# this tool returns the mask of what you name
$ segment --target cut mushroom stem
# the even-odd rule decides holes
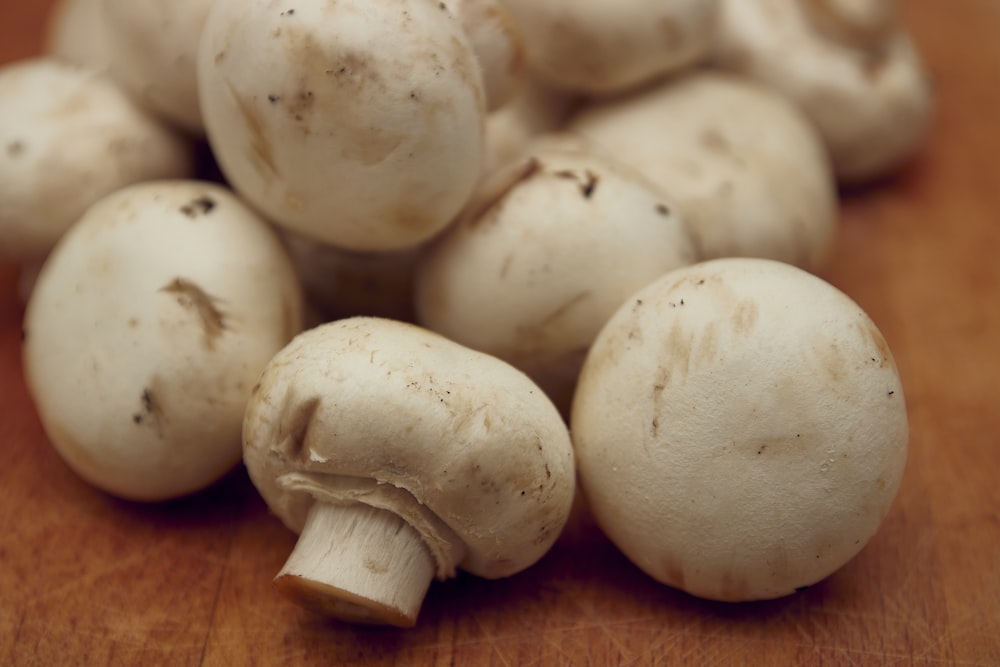
[[[435,572],[435,562],[419,533],[395,513],[360,503],[344,505],[316,502],[311,507],[303,530],[292,553],[274,581],[281,591],[302,606],[354,623],[387,624],[403,627],[413,626]]]

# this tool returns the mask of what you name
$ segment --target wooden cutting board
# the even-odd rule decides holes
[[[22,307],[15,293],[15,267],[0,265],[0,665],[385,664],[425,665],[686,664],[925,664],[1000,665],[1000,268],[1000,1],[964,0],[949,3],[912,0],[901,8],[936,81],[939,102],[934,128],[919,159],[894,179],[845,197],[834,259],[821,274],[857,300],[881,327],[893,350],[904,381],[911,423],[910,455],[902,489],[880,532],[854,560],[821,584],[786,599],[748,605],[704,602],[656,584],[628,563],[598,531],[584,508],[579,507],[554,550],[535,567],[505,581],[484,581],[468,576],[433,586],[414,630],[358,629],[315,617],[280,598],[270,583],[295,540],[268,512],[241,469],[196,498],[150,506],[117,501],[87,486],[63,465],[44,436],[22,381],[19,350]],[[47,2],[0,3],[0,63],[38,52]]]

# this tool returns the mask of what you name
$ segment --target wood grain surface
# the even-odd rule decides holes
[[[262,665],[323,664],[478,665],[787,664],[1000,665],[1000,19],[998,0],[912,1],[900,5],[936,82],[938,106],[934,128],[918,160],[893,179],[845,197],[835,256],[822,275],[860,302],[878,324],[891,345],[903,378],[911,423],[910,455],[901,491],[880,532],[855,559],[819,585],[782,600],[748,604],[710,604],[654,583],[618,554],[580,506],[553,551],[534,568],[504,581],[485,581],[466,576],[432,586],[416,628],[404,631],[355,628],[324,620],[285,602],[270,583],[295,540],[265,508],[241,469],[197,498],[146,506],[116,500],[87,486],[62,463],[46,439],[24,388],[20,358],[21,306],[15,292],[15,267],[0,265],[0,665]],[[0,0],[0,62],[39,52],[46,3]]]

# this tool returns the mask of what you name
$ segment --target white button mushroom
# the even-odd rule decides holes
[[[645,0],[617,0],[613,2],[581,2],[577,0],[503,0],[523,36],[528,69],[553,87],[595,94],[620,93],[693,65],[707,57],[711,48],[716,0],[674,0],[652,3]]]
[[[581,486],[600,526],[623,552],[654,579],[701,597],[732,601],[775,598],[820,581],[858,553],[879,527],[900,484],[906,457],[908,424],[900,377],[884,337],[860,307],[837,289],[807,272],[771,260],[736,258],[711,261],[675,270],[636,293],[614,316],[596,339],[579,380],[571,421]]]
[[[190,176],[194,168],[191,144],[144,113],[106,75],[49,57],[20,61],[0,69],[0,257],[27,263],[41,261],[63,233],[71,226],[94,201],[124,186],[140,181]]]
[[[52,5],[47,15],[44,30],[44,52],[64,61],[96,69],[104,69],[110,64],[110,51],[107,38],[107,30],[103,14],[103,0],[57,0]]]
[[[300,329],[301,294],[293,269],[276,233],[227,190],[209,183],[175,181],[138,184],[118,191],[96,202],[62,239],[44,265],[24,316],[24,365],[27,382],[46,432],[62,459],[86,481],[116,496],[145,501],[168,499],[196,491],[215,481],[240,461],[242,415],[253,384],[267,361]]]
[[[918,149],[930,122],[933,100],[930,84],[914,45],[897,21],[891,0],[772,0],[768,3],[724,0],[720,6],[715,60],[723,67],[768,84],[800,105],[818,128],[833,161],[835,173],[842,183],[868,182],[896,168]]]
[[[837,213],[837,197],[829,160],[816,130],[796,105],[760,84],[713,71],[701,71],[673,79],[627,97],[588,106],[569,122],[568,129],[588,137],[623,162],[640,171],[680,206],[702,259],[747,256],[775,259],[816,271],[831,248]]]
[[[212,0],[103,0],[105,31],[107,36],[111,74],[119,84],[154,114],[195,134],[203,134],[203,129],[197,91],[196,63],[201,34]]]
[[[329,323],[300,334],[268,364],[248,404],[244,427],[244,461],[252,480],[272,510],[293,531],[302,533],[293,552],[276,579],[279,589],[300,603],[348,621],[413,626],[432,577],[454,577],[456,567],[486,578],[506,577],[531,566],[550,549],[568,518],[575,487],[573,454],[567,429],[553,405],[528,378],[505,363],[410,324],[375,318],[352,318]]]
[[[612,160],[580,150],[540,144],[529,149],[528,157],[500,171],[470,205],[470,210],[420,259],[416,282],[416,313],[419,323],[465,345],[499,357],[522,370],[535,380],[561,409],[568,409],[573,386],[588,347],[605,321],[630,294],[667,271],[696,261],[689,234],[676,207],[634,172]]]
[[[225,175],[239,192],[276,223],[294,232],[352,251],[387,251],[414,247],[443,229],[461,209],[478,180],[483,142],[484,94],[478,62],[458,21],[437,0],[343,0],[335,3],[312,0],[290,3],[236,0],[217,0],[204,29],[198,64],[199,91],[208,138]]]

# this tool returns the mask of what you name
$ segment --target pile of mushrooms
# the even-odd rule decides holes
[[[682,0],[655,10],[633,0],[603,7],[563,0],[183,0],[60,0],[49,18],[44,56],[0,67],[0,258],[22,266],[25,309],[24,369],[39,416],[53,446],[82,479],[111,494],[143,502],[176,498],[205,488],[241,462],[276,517],[301,538],[276,579],[278,589],[306,607],[352,622],[413,626],[430,582],[463,570],[489,578],[512,576],[542,558],[559,537],[576,493],[583,493],[601,529],[652,579],[710,599],[743,600],[783,596],[828,576],[856,554],[879,527],[900,483],[908,438],[904,394],[885,339],[861,308],[820,278],[837,231],[839,190],[887,177],[916,156],[931,121],[932,93],[922,64],[890,0]]]

